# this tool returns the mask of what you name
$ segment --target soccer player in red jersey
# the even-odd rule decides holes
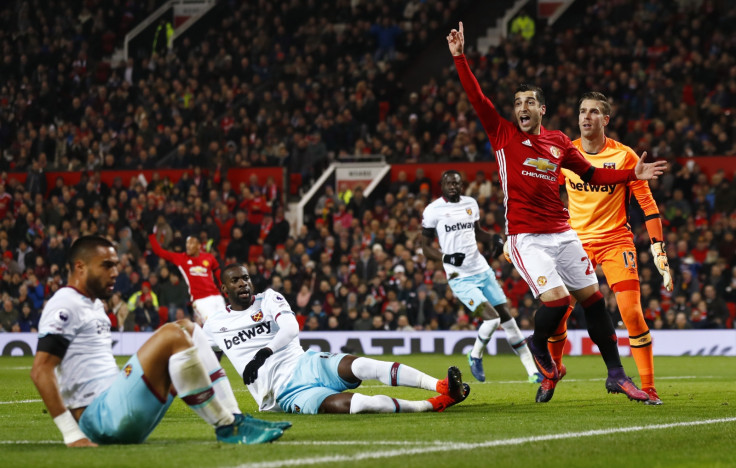
[[[514,101],[515,124],[501,117],[489,98],[484,95],[465,58],[463,26],[461,22],[458,30],[453,29],[446,38],[463,87],[489,138],[498,162],[500,179],[504,192],[507,244],[511,261],[524,278],[534,295],[542,300],[542,306],[536,311],[534,333],[529,340],[529,347],[538,368],[545,378],[556,381],[563,375],[554,362],[547,347],[547,341],[564,317],[573,295],[584,309],[589,335],[599,348],[608,369],[606,387],[609,392],[624,393],[633,400],[648,401],[648,395],[637,388],[626,375],[620,360],[614,326],[605,310],[604,300],[599,290],[594,270],[575,232],[570,227],[568,215],[559,197],[558,178],[562,166],[580,175],[583,181],[597,185],[619,184],[639,179],[647,180],[662,175],[666,162],[644,164],[643,159],[632,169],[623,171],[593,167],[562,132],[546,130],[541,124],[546,108],[543,91],[536,86],[522,85],[516,91]]]
[[[153,252],[160,257],[176,265],[183,275],[189,287],[190,295],[195,314],[195,320],[202,325],[215,310],[225,310],[226,306],[214,279],[219,277],[219,264],[215,257],[209,253],[201,251],[201,243],[195,236],[189,236],[186,240],[186,248],[184,253],[171,252],[162,248],[157,239],[155,233],[149,235],[149,239]]]

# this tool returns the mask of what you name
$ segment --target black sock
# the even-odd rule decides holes
[[[558,327],[565,314],[570,303],[570,296],[553,301],[543,302],[541,307],[537,311],[535,315],[535,322],[534,333],[532,337],[532,341],[535,347],[540,350],[546,348],[548,339]]]
[[[617,346],[617,338],[612,321],[605,309],[605,302],[600,292],[596,292],[582,304],[587,324],[588,333],[593,342],[598,346],[602,357],[608,369],[619,368],[622,366]]]

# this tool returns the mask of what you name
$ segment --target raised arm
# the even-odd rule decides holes
[[[150,243],[153,251],[156,255],[175,264],[176,254],[166,250],[162,248],[158,241],[155,233],[151,233],[148,237]]]
[[[460,81],[470,102],[478,116],[494,147],[502,147],[506,140],[507,132],[514,128],[513,124],[500,116],[489,98],[484,95],[477,80],[471,71],[466,58],[463,54],[464,48],[464,32],[463,23],[459,22],[459,30],[453,29],[447,37],[448,46],[453,57]]]

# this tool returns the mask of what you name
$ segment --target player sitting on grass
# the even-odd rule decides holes
[[[85,236],[76,240],[69,251],[69,284],[55,293],[44,309],[39,327],[38,347],[31,372],[31,377],[48,411],[62,433],[65,445],[77,447],[104,444],[121,444],[142,443],[159,423],[172,403],[174,392],[204,420],[214,427],[217,440],[227,443],[252,444],[272,441],[280,437],[290,423],[272,423],[244,417],[239,409],[228,380],[200,327],[188,320],[165,324],[133,355],[121,371],[118,367],[112,352],[111,326],[102,299],[110,298],[118,274],[119,260],[113,244],[103,237]]]
[[[262,411],[282,411],[292,413],[315,414],[320,413],[411,412],[442,411],[466,398],[470,390],[469,386],[463,383],[460,370],[450,366],[446,379],[439,380],[403,364],[382,361],[345,354],[336,354],[303,350],[299,342],[299,326],[289,305],[282,295],[270,289],[256,295],[247,269],[242,264],[232,264],[222,270],[222,291],[229,302],[227,313],[217,313],[210,316],[203,327],[211,341],[225,353],[238,371],[242,373],[244,382]],[[370,396],[357,393],[341,393],[346,390],[357,388],[363,380],[377,379],[387,385],[415,387],[440,393],[428,400],[410,401],[379,395]]]

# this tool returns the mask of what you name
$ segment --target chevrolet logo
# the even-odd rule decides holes
[[[525,166],[529,166],[534,167],[537,171],[541,172],[554,171],[557,169],[557,165],[544,158],[533,159],[528,157],[524,163]]]

